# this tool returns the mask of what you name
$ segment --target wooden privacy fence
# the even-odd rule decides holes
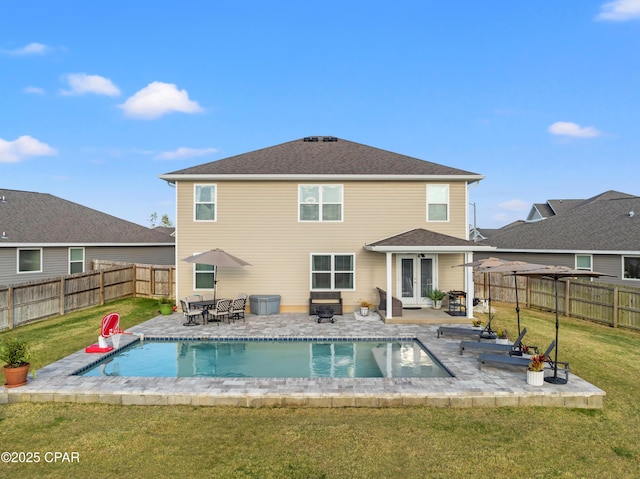
[[[99,261],[93,261],[93,271],[0,287],[0,331],[13,328],[33,321],[103,304],[126,297],[141,297],[174,296],[175,266],[129,264]]]
[[[558,293],[558,308],[560,314],[618,327],[636,330],[640,330],[640,288],[615,285],[597,281],[569,279],[557,281]],[[519,303],[523,306],[551,311],[555,311],[555,289],[553,280],[518,276],[496,273],[482,273],[474,272],[475,294],[477,298],[488,299],[490,290],[491,300],[516,304],[516,282]]]

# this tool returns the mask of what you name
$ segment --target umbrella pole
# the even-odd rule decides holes
[[[517,277],[515,274],[516,273],[514,270],[513,275],[514,273],[515,288],[516,309],[517,316],[518,334],[519,335],[521,334],[520,317],[520,311],[518,297],[518,282]]]
[[[556,323],[555,344],[554,375],[549,377],[544,378],[545,381],[554,384],[566,384],[567,380],[563,378],[558,378],[557,374],[558,356],[558,334],[559,328],[558,305],[558,286],[557,288],[558,279],[556,278],[554,279],[555,293],[556,319]]]

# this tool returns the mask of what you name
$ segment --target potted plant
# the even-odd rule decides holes
[[[27,342],[16,338],[9,338],[4,340],[0,348],[0,361],[5,364],[3,370],[6,380],[5,387],[10,388],[21,386],[27,383],[27,377],[30,366],[29,362],[31,355]]]
[[[432,300],[432,308],[435,309],[440,309],[442,306],[442,301],[446,295],[447,294],[443,291],[438,289],[434,289],[427,293],[427,297]]]
[[[504,329],[497,332],[497,336],[496,341],[497,344],[509,344],[508,333],[506,329]]]
[[[544,363],[548,360],[544,354],[538,354],[531,357],[530,362],[527,369],[527,383],[531,385],[538,386],[542,386],[544,381]]]
[[[172,314],[174,308],[174,304],[173,300],[165,296],[164,296],[160,298],[159,303],[160,313],[164,315],[168,315]]]
[[[369,312],[369,310],[373,308],[373,304],[366,300],[361,300],[359,301],[360,311],[360,315],[363,316],[368,316]]]

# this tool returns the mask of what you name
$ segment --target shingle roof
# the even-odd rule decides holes
[[[513,228],[503,228],[481,243],[491,245],[503,250],[537,250],[590,251],[615,251],[640,252],[640,197],[616,192],[606,192],[611,193],[582,201],[581,206],[576,206],[562,213],[534,223],[525,223]]]
[[[374,247],[404,246],[408,247],[443,246],[477,246],[477,243],[424,229],[418,228],[368,244],[367,246]]]
[[[168,235],[63,199],[50,194],[4,189],[0,189],[0,232],[6,233],[6,239],[0,239],[0,246],[15,246],[15,243],[42,244],[71,244],[75,245],[94,244],[174,244],[174,238]]]
[[[178,175],[386,175],[425,175],[475,177],[482,179],[481,175],[399,154],[334,137],[307,137],[266,148],[187,168],[159,176],[164,179]],[[315,138],[316,142],[308,140]]]

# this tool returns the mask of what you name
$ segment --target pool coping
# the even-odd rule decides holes
[[[409,406],[464,407],[535,406],[585,408],[603,408],[605,392],[572,373],[566,385],[545,383],[541,388],[526,384],[525,370],[508,367],[478,367],[477,354],[459,354],[459,337],[437,338],[438,324],[386,324],[381,321],[362,321],[351,315],[338,316],[336,323],[318,324],[305,314],[292,313],[267,316],[247,315],[245,322],[218,325],[212,324],[184,327],[182,315],[159,316],[128,330],[143,337],[222,339],[255,338],[284,340],[348,338],[353,339],[380,339],[415,338],[424,344],[456,377],[448,378],[162,378],[73,376],[74,372],[106,355],[79,351],[37,371],[37,379],[30,379],[24,387],[0,390],[0,403],[29,402],[66,402],[135,405],[167,405],[265,407],[403,407]],[[120,348],[125,347],[138,337],[123,335]]]

